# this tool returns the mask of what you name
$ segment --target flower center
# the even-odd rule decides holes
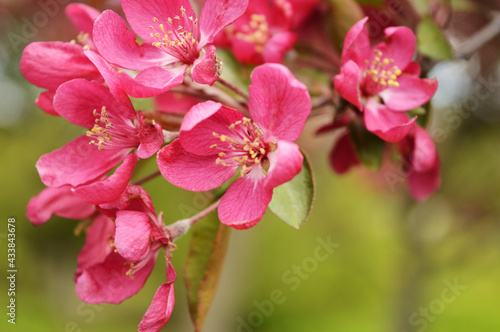
[[[89,130],[87,130],[86,135],[93,138],[88,144],[97,145],[99,150],[106,148],[121,149],[138,147],[139,143],[138,132],[131,120],[130,120],[115,116],[107,111],[105,106],[103,106],[99,113],[96,108],[93,112],[94,116],[96,117],[94,127]]]
[[[375,85],[375,89],[379,90],[382,88],[391,87],[389,86],[399,87],[398,78],[402,73],[402,72],[397,66],[393,65],[394,61],[392,58],[383,57],[383,53],[379,50],[375,49],[373,59],[371,63],[367,60],[365,60],[368,65],[364,72],[367,82],[366,80],[367,85]]]
[[[167,53],[188,64],[192,64],[199,56],[197,27],[198,23],[197,19],[192,16],[187,17],[185,8],[182,5],[180,9],[181,15],[174,16],[174,18],[168,17],[167,22],[164,24],[159,22],[158,18],[154,17],[153,20],[154,24],[158,26],[156,29],[153,25],[148,27],[153,31],[149,35],[155,40],[152,45],[163,50]]]
[[[223,144],[214,144],[209,147],[220,151],[215,162],[223,166],[241,166],[240,175],[243,176],[252,170],[254,167],[267,161],[267,153],[275,151],[277,146],[275,142],[266,143],[262,132],[250,118],[243,117],[242,120],[232,123],[228,128],[233,133],[232,137],[224,135],[220,135],[213,131],[213,136],[220,139]]]
[[[264,49],[266,44],[270,37],[269,26],[265,15],[259,14],[252,14],[250,20],[249,24],[242,27],[242,31],[236,33],[235,36],[243,40],[254,44],[256,52],[262,53]]]

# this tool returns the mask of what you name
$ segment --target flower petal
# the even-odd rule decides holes
[[[109,62],[124,68],[135,70],[143,70],[152,67],[159,67],[176,62],[178,60],[149,43],[139,44],[136,39],[136,35],[132,31],[128,29],[124,20],[117,14],[110,10],[105,10],[98,18],[95,22],[94,29],[94,42],[101,55]],[[144,23],[144,27],[148,29],[149,24]],[[140,2],[133,1],[135,4]]]
[[[414,198],[420,201],[422,201],[426,199],[436,191],[441,185],[440,166],[440,162],[439,157],[436,157],[434,164],[430,169],[424,172],[410,171],[408,175],[408,181],[410,188],[411,193]]]
[[[137,262],[145,258],[150,253],[150,237],[152,232],[151,223],[148,215],[144,212],[123,210],[117,212],[117,216],[115,221],[116,227],[115,244],[118,252],[122,257],[131,262]]]
[[[215,81],[219,78],[219,74],[221,70],[218,60],[215,54],[215,46],[209,45],[206,50],[205,54],[194,62],[191,72],[191,75],[194,81],[201,84],[207,84],[211,86],[213,85]]]
[[[287,141],[282,140],[277,142],[277,150],[268,154],[268,158],[270,163],[270,167],[267,173],[265,183],[268,188],[274,188],[293,179],[302,170],[303,162],[303,156],[298,145]]]
[[[130,154],[125,157],[123,162],[115,171],[111,176],[101,181],[94,182],[90,184],[77,187],[73,191],[77,196],[89,203],[98,205],[113,201],[120,197],[127,186],[130,180],[136,165],[138,158],[136,154]]]
[[[96,210],[95,206],[88,203],[75,196],[70,187],[50,188],[51,187],[43,189],[37,196],[35,196],[28,202],[26,215],[31,222],[37,226],[46,222],[54,215],[65,218],[79,220],[91,216]]]
[[[156,256],[152,256],[140,269],[134,272],[133,277],[127,274],[131,267],[126,260],[117,253],[111,252],[102,263],[90,267],[82,272],[80,276],[76,279],[76,292],[78,296],[82,301],[93,304],[98,303],[110,303],[117,304],[137,293],[143,286],[146,280],[149,276],[154,266]]]
[[[216,145],[230,148],[229,143],[220,141],[221,134],[230,137],[236,136],[229,126],[236,121],[242,120],[243,114],[238,111],[231,109],[211,101],[208,101],[194,106],[186,115],[182,123],[180,130],[180,142],[185,150],[191,153],[202,156],[215,156],[218,152],[209,146]],[[214,137],[213,132],[217,133],[219,137]]]
[[[42,181],[46,185],[50,187],[59,187],[65,185],[77,186],[99,178],[105,174],[118,164],[130,150],[104,149],[100,150],[94,145],[89,144],[92,138],[85,136],[80,136],[63,147],[50,153],[41,156],[36,165]]]
[[[120,109],[120,105],[111,93],[108,88],[100,84],[82,79],[76,79],[63,84],[58,89],[54,98],[54,108],[57,113],[72,123],[89,129],[94,127],[96,116],[93,114],[94,110],[101,110],[104,105],[108,111],[116,111]]]
[[[70,18],[75,27],[81,32],[89,34],[90,39],[93,40],[93,29],[94,23],[97,18],[101,13],[94,8],[83,4],[75,3],[71,3],[66,6],[65,11],[66,15]]]
[[[169,22],[168,18],[174,19],[175,16],[184,17],[191,17],[196,18],[189,0],[151,0],[147,1],[127,0],[122,0],[121,3],[128,22],[132,28],[140,37],[149,42],[155,41],[150,35],[152,31],[148,26],[154,26],[156,29],[158,24],[163,24],[168,31]],[[194,24],[190,21],[182,18],[178,22],[187,30],[191,30]],[[182,16],[181,7],[184,8],[184,14]],[[152,19],[156,18],[157,22]],[[161,32],[159,29],[157,31]]]
[[[244,13],[248,6],[249,0],[206,0],[201,11],[199,23],[201,35],[200,43],[200,47],[202,47],[213,42],[215,37],[223,28],[232,23]]]
[[[407,75],[403,75],[398,78],[399,86],[386,89],[380,92],[379,94],[389,108],[396,111],[406,111],[420,106],[428,102],[434,95],[438,87],[438,83],[436,79],[420,79],[419,77]]]
[[[361,73],[360,69],[356,63],[352,61],[347,61],[341,68],[341,73],[335,76],[334,82],[335,88],[339,93],[342,97],[351,103],[359,109],[362,110],[361,94],[359,86],[361,77]]]
[[[255,226],[262,218],[272,198],[272,189],[265,185],[265,177],[260,166],[257,166],[249,173],[233,182],[221,199],[218,209],[218,215],[221,222],[236,229],[246,229]]]
[[[110,219],[102,214],[96,217],[96,218],[87,230],[87,233],[84,245],[78,256],[78,267],[75,276],[75,280],[79,277],[83,271],[93,266],[104,262],[106,258],[114,249],[111,245],[113,236],[115,232],[115,223]]]
[[[386,41],[378,44],[374,48],[379,50],[383,53],[382,57],[385,58],[392,59],[393,61],[392,65],[397,66],[400,70],[404,70],[410,63],[415,52],[416,42],[416,37],[410,28],[400,26],[402,27],[389,27],[384,30]]]
[[[416,126],[414,134],[414,141],[413,150],[411,154],[411,169],[417,172],[424,172],[429,170],[435,166],[436,160],[438,156],[434,143],[432,139],[428,134],[425,129],[421,128],[420,126]]]
[[[329,159],[330,165],[335,172],[339,174],[343,174],[349,171],[353,167],[361,163],[356,153],[352,142],[350,137],[349,132],[344,132],[340,137],[335,144],[329,155]]]
[[[119,102],[121,106],[121,113],[124,113],[123,116],[129,119],[135,118],[135,111],[131,101],[124,89],[121,83],[116,70],[98,54],[90,50],[84,52],[87,57],[92,61],[102,75],[110,90],[112,94]]]
[[[282,63],[284,58],[285,53],[289,51],[293,46],[297,38],[297,34],[290,32],[280,32],[273,35],[267,42],[262,55],[264,62],[269,63]]]
[[[24,50],[20,63],[20,70],[24,77],[31,83],[37,86],[51,90],[55,90],[62,84],[76,78],[84,78],[90,80],[99,80],[101,76],[97,69],[84,54],[82,46],[70,43],[56,42],[37,42],[29,44]]]
[[[51,90],[47,91],[41,92],[37,99],[36,98],[35,104],[48,114],[56,116],[60,116],[59,115],[55,110],[53,104],[53,100],[55,95],[55,91]]]
[[[366,22],[368,21],[368,17],[366,17],[356,23],[349,31],[346,36],[344,41],[344,45],[342,53],[341,62],[342,66],[349,61],[353,61],[359,68],[363,68],[365,65],[364,61],[370,57],[370,52],[371,52],[369,39],[369,35],[368,31],[366,27]]]
[[[162,149],[158,154],[157,162],[160,171],[164,178],[171,183],[183,189],[194,191],[204,191],[216,188],[232,177],[238,167],[232,166],[223,166],[216,163],[216,156],[201,156],[190,153],[184,150],[178,139]]]
[[[155,96],[165,92],[176,86],[182,84],[185,75],[186,65],[182,65],[171,69],[166,69],[155,67],[149,68],[141,72],[133,79],[125,73],[120,73],[119,76],[125,89],[129,95],[135,98],[147,98]]]
[[[163,283],[158,289],[154,296],[151,304],[142,319],[138,327],[139,331],[144,332],[158,332],[163,328],[168,321],[172,313],[175,303],[175,296],[174,285],[171,283]]]
[[[307,118],[311,111],[311,103],[310,96],[306,87],[303,83],[297,80],[285,66],[278,64],[265,64],[254,69],[251,76],[252,84],[249,88],[250,93],[249,108],[253,120],[263,131],[267,141],[278,139],[291,141],[295,141],[301,134]]]
[[[167,92],[157,96],[154,100],[155,107],[158,111],[170,114],[178,114],[183,115],[187,113],[191,108],[202,101],[202,100],[198,98],[185,95],[181,93],[175,92]]]
[[[387,142],[398,142],[402,139],[415,127],[416,117],[410,120],[408,116],[404,113],[398,112],[394,112],[386,108],[384,105],[378,104],[372,100],[370,100],[365,107],[364,116],[365,124],[367,129]]]
[[[162,127],[157,123],[153,125],[148,122],[140,111],[139,120],[141,124],[139,131],[139,136],[140,144],[136,152],[138,157],[142,159],[147,159],[154,155],[162,146],[164,142],[164,139]]]

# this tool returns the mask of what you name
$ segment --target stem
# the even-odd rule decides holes
[[[237,87],[229,82],[219,77],[218,80],[219,83],[231,90],[237,94],[242,97],[247,101],[249,100],[249,96]]]
[[[467,38],[467,40],[461,43],[457,48],[456,56],[467,59],[491,40],[500,32],[500,13],[496,12],[492,20],[485,26],[480,30],[471,36]]]
[[[191,226],[193,225],[208,215],[212,212],[218,207],[220,203],[220,199],[194,216],[190,218],[177,221],[165,228],[170,232],[172,241],[182,236],[187,233]]]
[[[160,175],[161,175],[160,171],[157,171],[143,178],[136,181],[132,182],[133,185],[141,185],[146,182],[147,182],[152,179]]]

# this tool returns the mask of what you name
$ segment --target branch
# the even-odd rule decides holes
[[[467,59],[469,58],[497,35],[500,33],[500,13],[496,11],[493,15],[493,19],[485,26],[480,30],[471,36],[470,36],[463,42],[456,47],[456,57],[461,58]]]

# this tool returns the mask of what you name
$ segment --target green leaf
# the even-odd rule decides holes
[[[449,43],[444,35],[442,31],[435,23],[432,18],[427,17],[422,20],[418,26],[417,31],[417,43],[418,49],[422,54],[427,56],[436,60],[446,60],[453,59],[453,51]]]
[[[200,332],[201,330],[217,287],[229,241],[230,233],[231,228],[223,224],[218,220],[216,212],[213,212],[204,220],[197,223],[192,229],[193,234],[191,239],[190,248],[184,271],[184,278],[187,290],[189,310],[196,332]]]
[[[270,210],[288,224],[296,229],[299,229],[309,216],[311,211],[315,193],[315,184],[312,172],[312,167],[307,156],[303,153],[304,158],[302,171],[294,178],[290,181],[274,189],[272,201],[269,205]]]
[[[352,120],[349,126],[349,132],[359,158],[363,165],[370,170],[374,171],[378,171],[381,165],[383,152],[385,147],[385,142],[377,136],[366,129],[361,121]]]

